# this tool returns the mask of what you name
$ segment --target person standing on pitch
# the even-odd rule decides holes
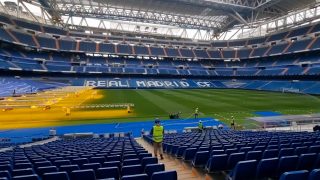
[[[235,117],[231,116],[231,127],[233,130],[237,130],[236,129],[234,118]]]
[[[198,117],[199,111],[197,107],[195,110],[194,116],[196,120]]]
[[[151,130],[150,132],[153,138],[154,152],[155,157],[157,157],[159,150],[161,160],[164,159],[163,156],[163,149],[162,144],[164,136],[164,127],[160,125],[160,120],[157,118],[156,117],[155,124]]]

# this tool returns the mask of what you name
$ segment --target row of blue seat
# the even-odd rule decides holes
[[[46,173],[61,172],[65,172],[70,176],[72,176],[72,172],[82,170],[92,170],[94,171],[97,178],[100,179],[109,178],[113,178],[118,179],[124,176],[139,174],[144,173],[151,177],[154,172],[156,172],[165,171],[165,167],[164,164],[151,163],[149,164],[145,164],[145,166],[137,165],[133,165],[123,166],[120,170],[120,168],[116,166],[106,167],[102,167],[96,164],[87,165],[83,167],[80,169],[78,165],[61,165],[60,167],[54,166],[43,166],[39,167],[34,170],[31,168],[12,170],[6,170],[2,169],[0,172],[0,177],[6,177],[10,179],[12,177],[28,175],[32,175],[36,173],[40,178],[43,178]]]
[[[36,36],[27,32],[10,28],[1,28],[0,38],[8,42],[22,43],[31,47],[54,50],[66,51],[89,52],[91,53],[96,52],[101,52],[113,54],[138,55],[153,56],[181,57],[185,58],[212,59],[224,59],[245,58],[258,56],[261,57],[267,55],[274,55],[288,53],[294,53],[298,51],[315,50],[319,48],[320,44],[316,36],[316,39],[310,38],[300,39],[290,43],[285,41],[269,46],[260,47],[256,53],[254,50],[259,48],[249,48],[243,45],[241,50],[227,49],[214,49],[210,50],[211,46],[208,44],[206,48],[199,47],[192,49],[186,47],[174,48],[169,46],[165,48],[159,47],[136,45],[132,46],[126,43],[113,44],[112,42],[103,42],[99,43],[89,40],[77,41],[74,39],[69,37],[65,38],[58,38],[50,36]]]
[[[291,171],[283,173],[281,177],[280,176],[280,180],[316,180],[320,179],[320,169],[315,169],[310,172],[306,170],[295,171]]]
[[[194,133],[182,133],[165,135],[163,148],[166,152],[186,161],[191,161],[192,166],[203,168],[209,173],[225,171],[231,171],[230,176],[232,178],[236,165],[243,161],[247,161],[255,164],[255,168],[251,168],[251,173],[252,177],[247,179],[278,177],[284,172],[292,170],[311,170],[315,168],[320,168],[320,155],[317,154],[320,152],[320,133],[300,132],[261,132],[241,131],[241,132],[226,130],[216,130],[210,131],[208,130],[202,133],[192,132]],[[152,142],[151,136],[144,136],[145,141]]]
[[[36,174],[35,174],[16,176],[12,178],[10,177],[0,177],[0,180],[11,180],[9,179],[16,180],[64,180],[98,180],[99,176],[101,179],[108,180],[115,180],[119,178],[116,178],[110,177],[110,171],[112,174],[112,169],[101,169],[96,176],[95,172],[92,170],[73,170],[69,176],[66,172],[54,172],[44,173],[42,178],[41,178]],[[141,173],[143,174],[128,175],[121,177],[121,180],[161,180],[165,179],[170,180],[177,180],[177,175],[176,171],[160,171],[156,172],[152,172],[154,173],[150,176],[147,175],[149,174]]]
[[[232,172],[228,175],[228,179],[233,180],[244,180],[263,179],[266,177],[270,177],[271,175],[267,173],[273,173],[271,169],[271,167],[267,167],[267,171],[264,171],[264,172],[257,168],[257,166],[264,166],[260,164],[257,165],[257,161],[255,160],[250,160],[248,161],[240,161],[236,166]],[[316,180],[320,179],[320,169],[315,169],[310,172],[310,175],[308,170],[302,170],[292,171],[288,170],[287,172],[283,172],[280,177],[279,180]],[[258,169],[257,170],[257,174],[255,173],[254,169]]]
[[[158,159],[153,157],[131,137],[114,137],[110,138],[99,138],[60,140],[41,145],[37,145],[23,148],[14,148],[14,149],[0,154],[0,175],[14,179],[20,176],[26,176],[42,178],[46,178],[46,173],[67,174],[67,178],[74,179],[74,173],[85,172],[92,175],[91,170],[95,176],[90,175],[91,179],[100,179],[108,177],[119,179],[126,179],[129,175],[133,179],[138,177],[147,175],[149,180],[155,172],[162,172],[166,169],[163,164],[158,164]],[[162,173],[162,177],[166,175],[166,173]]]

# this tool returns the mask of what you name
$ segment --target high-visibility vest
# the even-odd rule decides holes
[[[198,127],[199,129],[203,129],[203,124],[202,123],[198,123]]]
[[[163,126],[153,126],[153,138],[154,142],[162,142],[163,140],[163,128],[164,130]]]

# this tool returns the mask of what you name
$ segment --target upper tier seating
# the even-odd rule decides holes
[[[42,32],[43,27],[39,33],[31,33],[23,29],[7,28],[2,27],[0,31],[0,40],[17,43],[21,45],[33,47],[33,48],[64,51],[74,52],[105,53],[128,55],[155,56],[174,57],[178,58],[217,59],[226,59],[260,57],[267,55],[272,56],[284,53],[294,53],[306,50],[315,50],[319,48],[319,40],[315,37],[293,38],[292,43],[290,39],[285,41],[275,42],[270,47],[270,44],[256,47],[248,47],[245,45],[251,41],[249,40],[240,40],[228,42],[214,42],[212,47],[209,45],[196,48],[191,48],[183,46],[179,46],[179,48],[171,47],[172,44],[167,43],[167,47],[163,48],[157,47],[150,47],[136,42],[133,44],[129,42],[123,41],[123,38],[109,38],[109,40],[119,40],[122,42],[98,42],[93,39],[87,38],[95,35],[84,34],[80,37],[84,39],[78,39],[79,34],[75,33],[69,33],[70,36],[64,36],[58,37],[52,34]],[[301,31],[295,31],[281,33],[272,35],[268,38],[259,38],[271,41],[278,40],[286,34],[300,35]],[[32,29],[35,31],[39,31],[36,29],[42,26],[29,23],[21,23],[22,27],[28,29]],[[62,29],[57,28],[58,33],[64,33]],[[51,32],[53,27],[47,27]],[[235,49],[234,46],[242,48],[240,49]],[[192,42],[190,46],[194,46]],[[216,49],[221,46],[222,48]]]
[[[194,49],[184,48],[185,45],[194,47],[215,48],[245,47],[248,45],[264,44],[270,42],[280,41],[300,38],[305,36],[309,33],[316,33],[320,31],[320,27],[319,24],[314,24],[302,26],[292,29],[288,29],[287,31],[277,32],[271,34],[263,37],[257,37],[248,39],[244,39],[223,41],[215,41],[211,43],[184,41],[170,40],[138,38],[118,36],[112,36],[100,34],[91,34],[69,30],[67,30],[57,26],[51,26],[30,21],[25,19],[21,19],[3,14],[0,14],[0,23],[6,25],[11,25],[7,28],[12,28],[10,31],[15,31],[14,28],[22,29],[31,32],[34,34],[44,33],[56,37],[62,36],[63,37],[69,36],[75,39],[85,39],[84,41],[80,41],[79,50],[80,51],[86,50],[92,52],[105,52],[127,54],[133,54],[163,56],[172,56],[172,52],[164,53],[160,50],[144,48],[141,44],[142,43],[154,45],[159,44],[164,44],[182,47],[180,49],[178,54],[174,53],[174,57],[180,57],[191,58],[195,57],[202,58],[209,58],[205,53],[197,54]],[[86,43],[88,39],[98,39],[99,41],[103,41],[107,39],[110,41],[125,42],[128,44],[140,44],[135,47],[131,48],[123,47],[121,43],[115,50],[107,50],[103,43],[88,45]],[[36,47],[38,45],[34,41],[26,41],[25,38],[30,39],[30,37],[13,32],[12,34],[20,41],[25,44]],[[65,46],[55,46],[51,43],[51,45],[45,45],[47,44],[45,39],[38,40],[41,47],[47,48],[57,48],[61,50],[76,50],[67,45],[68,48],[64,49]],[[236,51],[228,52],[222,51],[222,57],[229,58],[237,56],[238,57],[244,57],[237,55]],[[16,41],[9,35],[0,35],[1,38],[11,42]],[[221,56],[212,56],[211,58],[218,57],[216,58],[221,58]],[[314,49],[313,45],[310,49]],[[115,52],[118,48],[119,52]],[[48,39],[48,41],[53,41]],[[95,48],[100,46],[100,48]],[[291,50],[287,52],[292,52]]]
[[[277,57],[271,57],[259,58],[236,61],[206,60],[197,60],[193,61],[185,60],[151,60],[132,58],[92,56],[87,56],[86,54],[72,53],[41,52],[9,49],[1,49],[0,54],[0,59],[1,69],[9,70],[20,69],[27,71],[60,72],[64,72],[69,71],[81,73],[90,73],[94,72],[120,74],[142,74],[157,75],[155,74],[168,75],[197,76],[204,76],[208,77],[213,76],[279,76],[316,75],[320,73],[319,62],[319,55],[312,53],[307,53],[298,57],[290,55],[284,55]],[[201,51],[208,55],[215,52],[210,51]],[[253,55],[262,49],[253,49]],[[178,49],[170,49],[174,52],[179,53]],[[199,50],[192,50],[195,52],[200,52]],[[224,54],[220,51],[215,53]],[[130,45],[120,45],[124,47]],[[267,50],[265,48],[263,52]]]

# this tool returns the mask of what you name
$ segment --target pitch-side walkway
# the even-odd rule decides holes
[[[41,141],[34,142],[22,145],[20,145],[18,146],[22,148],[26,147],[29,147],[35,145],[41,145],[51,142],[58,140],[58,137],[57,136]],[[6,151],[14,149],[12,148],[14,147],[9,147],[7,148],[2,148],[1,147],[0,152],[4,152]]]
[[[171,170],[176,170],[178,175],[178,179],[181,180],[225,180],[224,175],[209,175],[204,172],[204,170],[192,167],[191,164],[180,159],[178,159],[172,156],[165,153],[164,156],[164,160],[159,160],[161,164],[162,163],[166,165],[165,166],[166,171]],[[153,149],[152,145],[151,145],[141,138],[138,138],[137,141],[140,145],[144,147],[148,152],[153,154]]]
[[[23,145],[20,145],[20,148],[30,147],[36,145],[40,145],[47,144],[47,143],[55,141],[59,139],[59,137],[55,136],[54,137],[41,141],[39,141]]]

